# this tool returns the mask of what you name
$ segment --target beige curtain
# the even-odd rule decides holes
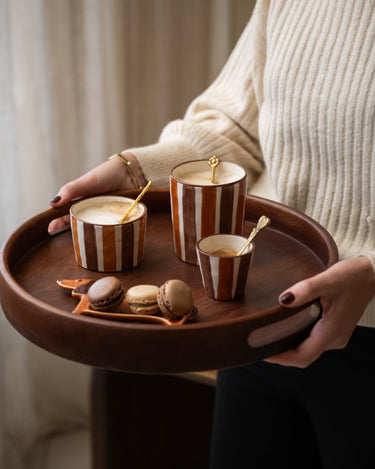
[[[222,66],[251,13],[254,1],[248,0],[0,0],[0,217],[0,243],[4,242],[12,230],[28,218],[49,207],[48,203],[62,184],[80,175],[101,162],[109,155],[125,148],[155,142],[163,126],[172,119],[182,116],[189,102],[213,80]],[[89,373],[86,367],[64,361],[37,349],[17,334],[2,316],[0,342],[1,404],[0,423],[4,428],[7,461],[0,466],[9,469],[27,467],[26,461],[33,445],[41,436],[56,431],[56,426],[66,429],[71,425],[66,412],[56,408],[61,404],[78,414],[78,424],[85,419],[85,411],[78,413],[79,401],[87,399],[87,395],[79,398],[77,403],[66,397],[64,387],[57,378],[53,390],[51,383],[61,370],[84,381]],[[44,400],[52,396],[52,405]],[[44,374],[43,367],[50,371]]]

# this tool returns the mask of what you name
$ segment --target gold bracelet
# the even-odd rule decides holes
[[[128,172],[132,180],[134,186],[138,189],[142,189],[143,186],[140,183],[131,166],[131,162],[121,153],[117,153],[107,158],[110,160],[116,157],[119,157],[126,164]]]

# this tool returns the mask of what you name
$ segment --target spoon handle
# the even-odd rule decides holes
[[[220,159],[215,155],[213,155],[213,156],[209,158],[209,164],[211,167],[211,182],[214,184],[216,184],[215,177],[215,172],[216,168],[220,162]]]
[[[270,220],[267,216],[263,215],[259,219],[255,228],[253,229],[243,247],[238,251],[237,256],[241,255],[250,244],[251,242],[254,238],[259,232],[262,229],[269,225],[270,221]]]
[[[119,224],[125,223],[124,222],[131,212],[139,202],[143,196],[147,191],[152,183],[152,181],[150,180],[135,200],[124,216],[120,219]]]

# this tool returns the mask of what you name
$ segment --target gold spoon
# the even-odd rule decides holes
[[[220,162],[220,159],[215,155],[213,155],[213,156],[209,158],[209,162],[208,163],[211,167],[212,172],[211,173],[211,182],[214,184],[216,184],[215,179],[215,172],[216,168]]]
[[[237,254],[237,256],[240,256],[249,245],[254,238],[259,232],[262,229],[269,225],[270,221],[270,220],[267,216],[263,215],[259,219],[255,228],[253,229],[244,245]]]
[[[152,181],[149,181],[147,185],[146,185],[125,214],[120,220],[119,222],[120,224],[124,223],[124,222],[131,212],[139,202],[144,195],[147,191],[152,183]]]

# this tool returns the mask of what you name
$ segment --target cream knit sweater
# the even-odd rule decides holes
[[[131,149],[138,159],[147,178],[157,185],[167,185],[171,167],[183,161],[217,155],[226,160],[235,160],[247,168],[250,187],[266,166],[277,200],[305,212],[325,227],[333,236],[338,246],[341,259],[365,253],[375,265],[375,0],[262,0],[257,3],[251,19],[222,72],[215,82],[191,104],[183,120],[174,121],[165,128],[157,144],[142,148]],[[375,327],[375,298],[358,324]]]

